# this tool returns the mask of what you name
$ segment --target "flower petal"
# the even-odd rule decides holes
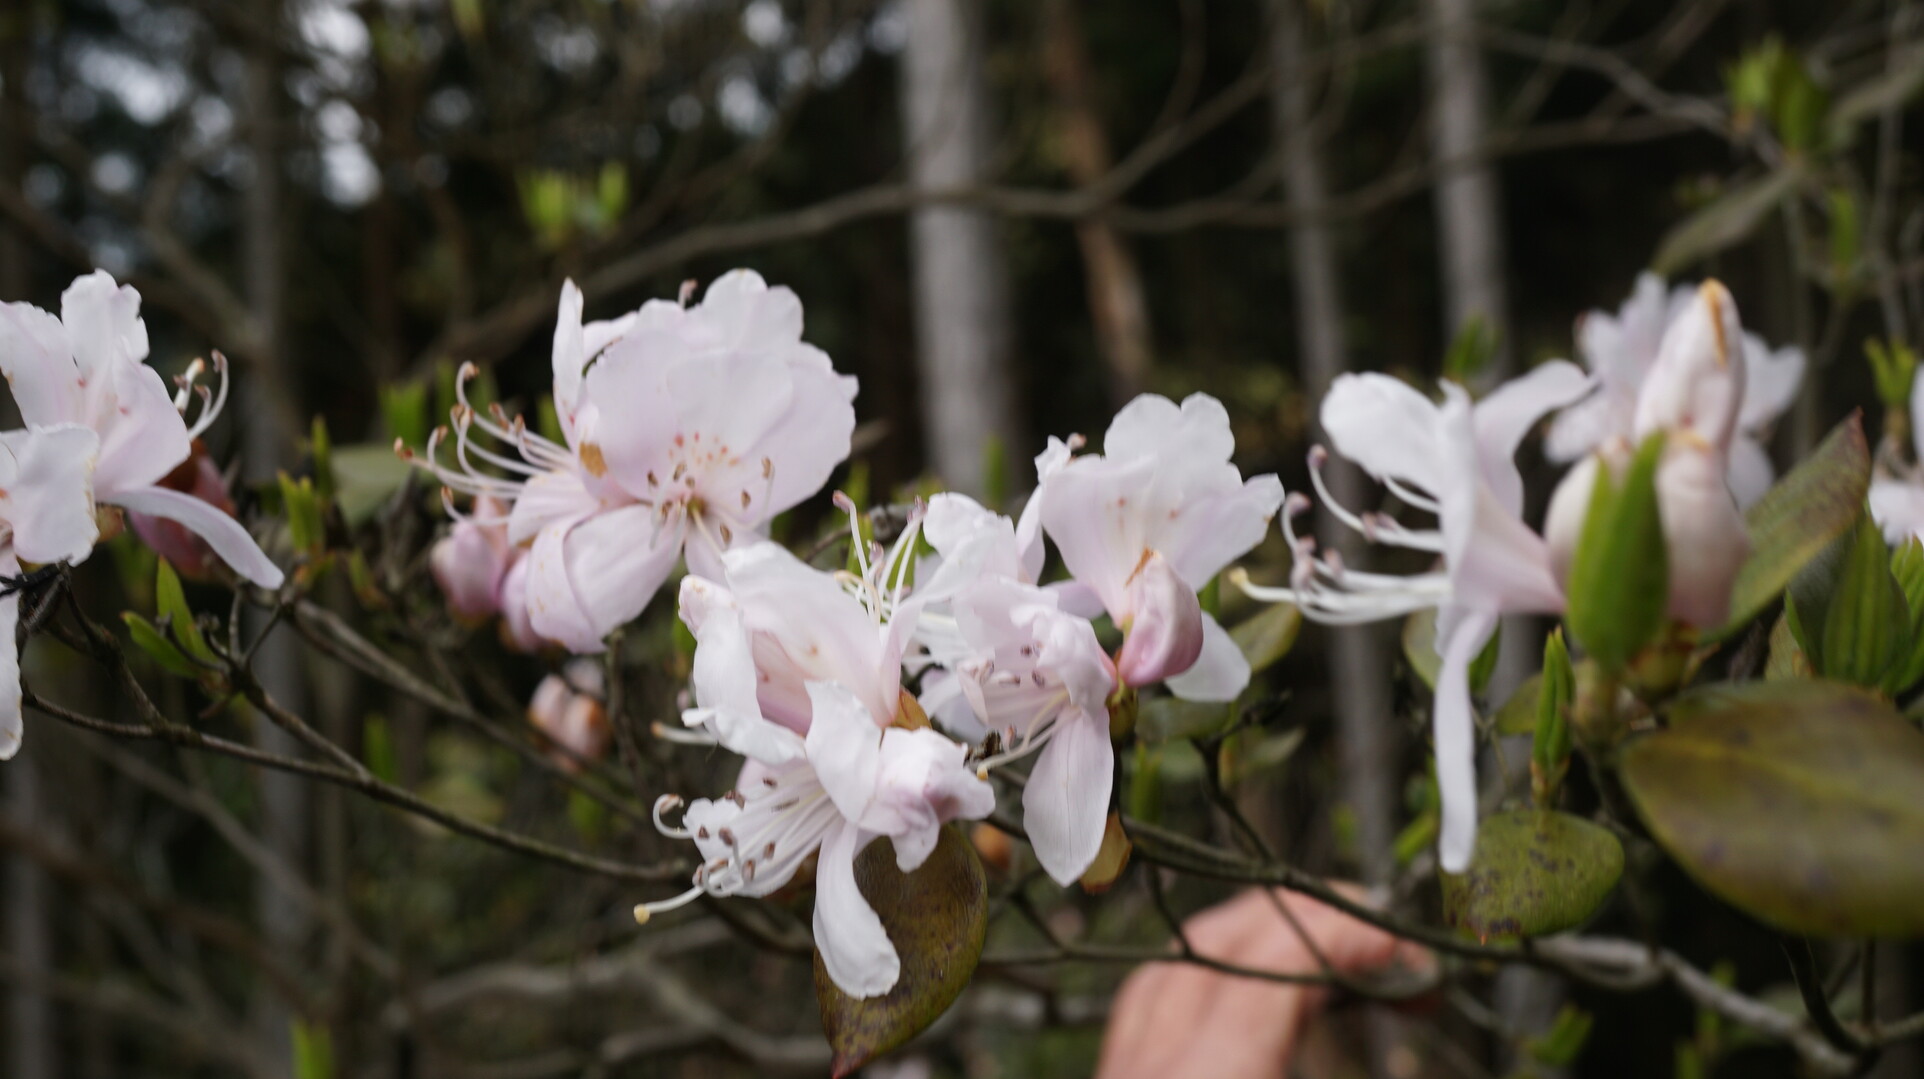
[[[1438,641],[1441,658],[1434,707],[1435,755],[1442,814],[1439,858],[1445,872],[1460,873],[1468,867],[1474,850],[1478,817],[1478,796],[1475,767],[1476,740],[1469,676],[1470,666],[1492,635],[1498,620],[1494,612],[1461,611],[1446,639]]]
[[[83,417],[80,381],[67,331],[56,315],[23,302],[0,304],[0,370],[9,385],[24,422],[37,426],[80,421]]]
[[[854,874],[854,858],[875,837],[846,822],[831,828],[822,841],[816,876],[816,893],[813,923],[815,940],[826,969],[834,983],[853,998],[864,999],[888,992],[900,975],[900,960],[878,916],[861,893]]]
[[[1438,406],[1408,384],[1384,374],[1366,373],[1338,375],[1325,397],[1320,410],[1320,422],[1338,454],[1354,462],[1379,479],[1390,477],[1434,493],[1439,485]]]
[[[1226,702],[1234,700],[1249,683],[1251,673],[1248,661],[1234,641],[1213,616],[1203,613],[1203,646],[1197,662],[1183,673],[1167,680],[1166,684],[1172,693],[1186,700],[1204,702]]]
[[[665,520],[657,508],[636,504],[596,513],[579,522],[567,534],[564,547],[567,572],[586,619],[598,639],[639,616],[660,590],[677,563],[681,552],[684,520],[678,513]]]
[[[1055,731],[1037,758],[1023,795],[1024,827],[1040,864],[1059,885],[1068,886],[1081,877],[1099,852],[1107,818],[1113,781],[1114,753],[1109,737],[1107,717],[1069,709],[1057,718]]]
[[[765,719],[757,702],[757,674],[749,638],[732,598],[715,583],[692,576],[683,579],[681,594],[682,615],[697,637],[691,680],[697,706],[682,712],[686,724],[706,727],[725,748],[770,765],[780,765],[801,757],[804,743],[796,732]]]
[[[880,777],[882,731],[858,696],[849,688],[836,682],[814,681],[806,685],[812,708],[812,717],[806,737],[807,755],[822,785],[843,816],[852,821],[863,821],[872,806]]]
[[[139,314],[140,296],[132,286],[118,285],[106,271],[97,270],[74,280],[62,296],[61,321],[66,328],[74,359],[84,383],[99,385],[98,378],[122,366],[140,365],[149,352],[147,331]]]
[[[99,440],[91,429],[75,424],[63,424],[51,427],[0,434],[0,489],[0,516],[12,529],[11,550],[28,561],[41,563],[85,561],[98,538],[91,477]]]
[[[1875,480],[1870,486],[1868,494],[1869,507],[1874,518],[1881,526],[1887,541],[1898,544],[1913,536],[1924,538],[1924,488],[1912,483],[1889,480]]]
[[[14,757],[22,744],[23,726],[19,655],[15,642],[18,611],[19,593],[13,593],[0,598],[0,762]],[[19,562],[10,548],[0,546],[0,575],[17,576],[20,572]]]
[[[109,501],[133,511],[176,521],[205,540],[220,559],[245,578],[264,588],[278,589],[284,580],[284,574],[267,556],[239,521],[212,505],[190,495],[159,487],[149,487],[116,493]]]
[[[1580,399],[1591,387],[1593,381],[1574,365],[1566,361],[1553,361],[1539,365],[1520,377],[1508,381],[1475,405],[1473,412],[1479,471],[1501,504],[1514,513],[1522,512],[1523,485],[1514,460],[1517,449],[1524,437],[1546,413]]]
[[[1739,432],[1733,439],[1728,453],[1726,478],[1728,486],[1740,509],[1747,509],[1768,492],[1775,479],[1775,471],[1767,450],[1759,440],[1750,434]]]

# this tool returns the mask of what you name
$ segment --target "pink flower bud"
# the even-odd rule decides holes
[[[530,654],[540,651],[546,642],[532,625],[527,598],[527,581],[531,562],[526,557],[516,557],[503,576],[498,594],[498,604],[501,617],[500,632],[503,645],[515,651]]]
[[[500,610],[499,591],[514,554],[507,541],[504,509],[494,499],[477,499],[472,516],[457,521],[448,536],[436,542],[430,553],[430,572],[447,598],[450,609],[457,618],[474,623],[485,621]]]
[[[550,675],[539,684],[526,712],[529,721],[558,750],[552,755],[558,764],[570,771],[577,770],[583,760],[596,760],[606,753],[612,733],[601,698],[603,683],[600,667],[592,662],[570,664],[563,675]]]
[[[1132,613],[1117,663],[1118,676],[1129,686],[1146,686],[1183,673],[1195,664],[1203,648],[1203,615],[1194,590],[1176,574],[1160,552],[1149,552],[1128,582],[1128,600]]]
[[[1734,300],[1718,281],[1706,280],[1689,303],[1670,323],[1639,395],[1634,432],[1639,441],[1653,432],[1691,430],[1719,452],[1727,450],[1736,431],[1744,398],[1746,369],[1742,332]]]
[[[216,559],[206,541],[176,521],[129,511],[126,516],[130,525],[143,542],[171,564],[182,577],[191,580],[207,580]],[[202,443],[196,438],[187,459],[161,480],[158,486],[187,494],[211,505],[232,517],[236,511],[224,480]]]
[[[1710,447],[1695,442],[1686,435],[1673,436],[1657,469],[1656,487],[1667,552],[1670,588],[1669,613],[1673,619],[1703,629],[1713,629],[1728,621],[1733,584],[1750,548],[1745,521],[1727,484],[1724,456]]]

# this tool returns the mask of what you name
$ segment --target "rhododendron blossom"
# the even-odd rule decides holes
[[[608,632],[639,615],[685,553],[691,572],[719,578],[721,553],[756,540],[770,518],[815,493],[850,450],[855,382],[835,372],[827,355],[802,342],[802,306],[790,290],[770,287],[755,273],[739,269],[716,279],[697,306],[655,300],[618,320],[582,324],[582,295],[571,282],[563,287],[553,346],[553,398],[564,441],[544,439],[497,408],[481,416],[462,398],[452,417],[455,466],[438,461],[439,434],[422,463],[451,490],[510,503],[508,539],[531,547],[525,595],[532,629],[578,653],[598,653]]]
[[[1280,482],[1273,474],[1244,479],[1230,460],[1235,442],[1222,404],[1206,394],[1191,395],[1180,406],[1166,398],[1144,394],[1123,408],[1106,431],[1102,453],[1067,458],[1057,450],[1037,460],[1042,479],[1035,495],[1042,528],[1055,543],[1075,581],[1091,590],[1126,636],[1116,664],[1122,681],[1133,686],[1165,681],[1177,695],[1196,700],[1232,700],[1249,681],[1248,663],[1214,618],[1201,610],[1195,593],[1228,564],[1260,542],[1284,496]]]
[[[1114,764],[1107,701],[1119,683],[1115,665],[1102,648],[1088,619],[1061,609],[1061,591],[1039,588],[1026,579],[1013,522],[958,494],[932,498],[925,531],[940,559],[929,579],[930,605],[921,613],[922,639],[949,676],[922,698],[933,714],[945,714],[949,698],[965,701],[978,721],[1001,736],[1006,751],[981,763],[982,770],[1038,752],[1024,789],[1024,827],[1043,868],[1066,886],[1084,874],[1100,848],[1110,803]]]
[[[1598,382],[1595,394],[1561,412],[1552,425],[1545,441],[1545,454],[1557,462],[1575,462],[1614,438],[1632,438],[1644,384],[1657,363],[1668,328],[1690,307],[1700,290],[1688,284],[1667,288],[1661,278],[1648,272],[1639,276],[1632,293],[1617,312],[1590,311],[1577,324],[1578,351]],[[1808,364],[1803,350],[1795,346],[1773,349],[1756,333],[1740,333],[1744,391],[1729,446],[1728,482],[1741,507],[1750,505],[1769,488],[1775,474],[1763,445],[1770,426],[1793,402]]]
[[[869,842],[887,835],[904,872],[920,866],[933,848],[943,822],[984,817],[994,809],[994,790],[966,763],[967,748],[933,729],[900,684],[902,656],[920,606],[904,592],[920,520],[915,517],[888,553],[863,550],[855,529],[860,573],[832,575],[813,569],[777,545],[762,543],[723,554],[721,582],[691,575],[682,582],[682,616],[697,639],[693,677],[696,705],[683,716],[687,724],[750,759],[735,793],[691,803],[678,829],[661,818],[681,802],[669,795],[657,803],[657,823],[666,833],[694,840],[704,857],[689,892],[635,909],[638,919],[679,906],[701,895],[765,895],[788,882],[809,855],[817,852],[814,936],[830,976],[847,994],[867,998],[887,991],[899,977],[900,960],[879,919],[855,884],[854,859]]]
[[[144,362],[149,343],[136,290],[118,285],[102,270],[76,279],[64,293],[59,317],[26,303],[0,304],[0,365],[29,430],[76,424],[94,431],[99,445],[91,463],[91,490],[94,500],[133,512],[175,521],[207,541],[215,554],[244,577],[264,587],[278,588],[284,577],[236,519],[208,501],[162,483],[190,455],[192,442],[211,425],[224,402],[227,387],[225,362],[217,355],[218,395],[199,390],[202,404],[191,428],[182,417],[197,392],[193,383],[203,366],[196,360],[175,396],[170,396],[159,373]]]
[[[1469,670],[1505,613],[1561,613],[1565,598],[1552,570],[1549,546],[1522,520],[1523,484],[1513,458],[1522,439],[1544,414],[1583,395],[1590,382],[1574,365],[1559,361],[1537,367],[1473,405],[1463,388],[1445,381],[1440,405],[1399,380],[1377,374],[1339,376],[1322,405],[1321,422],[1339,453],[1357,463],[1409,505],[1437,516],[1438,528],[1417,531],[1375,514],[1358,515],[1333,500],[1321,483],[1322,452],[1312,454],[1312,473],[1327,510],[1374,542],[1440,555],[1441,568],[1409,577],[1351,571],[1332,556],[1318,559],[1313,540],[1296,535],[1289,516],[1309,508],[1306,499],[1295,502],[1282,522],[1296,559],[1290,588],[1244,587],[1255,598],[1298,603],[1307,617],[1337,624],[1371,621],[1438,606],[1436,645],[1440,660],[1434,713],[1435,749],[1442,806],[1441,863],[1451,873],[1467,867],[1474,846],[1477,816],[1474,725]]]
[[[34,430],[0,433],[0,761],[12,758],[22,743],[22,701],[18,652],[14,644],[19,611],[21,563],[81,562],[90,553],[97,535],[89,474],[100,446],[94,431],[78,424],[58,424]]]

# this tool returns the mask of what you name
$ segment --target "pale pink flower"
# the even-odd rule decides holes
[[[192,441],[211,424],[224,402],[227,386],[225,362],[216,355],[216,367],[221,379],[217,397],[200,390],[202,405],[191,429],[182,416],[194,399],[193,382],[202,369],[198,360],[190,368],[177,395],[170,396],[160,374],[145,363],[149,342],[135,289],[117,284],[102,270],[76,279],[63,294],[59,317],[26,303],[0,304],[0,365],[29,430],[73,423],[92,429],[99,443],[91,474],[93,499],[133,512],[176,521],[208,542],[216,554],[244,577],[266,588],[278,588],[284,577],[239,522],[218,507],[190,494],[161,484],[190,454]]]
[[[606,634],[640,614],[685,553],[691,572],[719,578],[721,553],[756,540],[771,517],[815,493],[848,453],[853,424],[854,379],[836,374],[827,355],[802,342],[802,306],[787,288],[771,288],[755,273],[738,269],[714,281],[698,306],[654,301],[616,321],[582,324],[582,297],[571,281],[563,288],[553,350],[553,395],[564,442],[544,440],[498,409],[483,417],[463,403],[453,414],[456,468],[439,464],[432,450],[422,461],[452,490],[511,503],[510,542],[532,545],[526,595],[533,630],[579,653],[599,652]]]
[[[1505,613],[1561,613],[1565,597],[1552,571],[1550,547],[1521,518],[1524,490],[1513,456],[1522,439],[1544,414],[1582,396],[1590,382],[1574,365],[1559,361],[1537,367],[1474,404],[1461,386],[1445,381],[1440,405],[1398,380],[1380,374],[1340,375],[1322,404],[1321,422],[1338,452],[1358,464],[1410,506],[1437,516],[1436,530],[1411,529],[1378,514],[1357,515],[1333,500],[1321,482],[1321,449],[1312,455],[1312,473],[1327,510],[1374,542],[1436,554],[1442,560],[1439,569],[1415,575],[1387,575],[1350,570],[1333,556],[1318,559],[1313,541],[1295,534],[1289,516],[1309,508],[1307,499],[1294,502],[1282,524],[1296,558],[1291,588],[1244,587],[1255,598],[1296,603],[1310,619],[1338,624],[1374,621],[1437,606],[1436,648],[1441,659],[1434,710],[1435,755],[1442,803],[1441,864],[1452,873],[1466,868],[1474,848],[1477,820],[1474,723],[1468,670]]]
[[[19,657],[14,644],[19,611],[21,562],[39,563],[80,562],[88,556],[98,535],[89,475],[100,446],[95,431],[77,424],[57,424],[32,430],[0,433],[0,760],[11,759],[19,749],[23,733]]]
[[[448,534],[434,544],[429,555],[429,571],[447,599],[449,608],[457,618],[470,623],[481,623],[502,612],[502,584],[508,572],[523,552],[508,541],[507,507],[493,497],[477,497],[472,514],[458,518]]]
[[[1632,439],[1643,385],[1655,365],[1669,325],[1689,307],[1699,288],[1684,283],[1667,289],[1662,278],[1648,272],[1639,276],[1631,295],[1617,312],[1589,311],[1577,323],[1578,350],[1598,382],[1595,394],[1563,410],[1554,421],[1545,442],[1545,455],[1558,462],[1575,462],[1613,438]],[[1775,473],[1764,445],[1770,426],[1794,401],[1808,364],[1803,350],[1795,346],[1773,349],[1756,333],[1740,333],[1742,365],[1746,372],[1729,450],[1728,482],[1741,508],[1752,504],[1770,487]]]
[[[1088,619],[1062,609],[1062,592],[1033,585],[1022,562],[1013,523],[960,495],[942,494],[931,500],[925,532],[938,557],[918,567],[918,578],[928,580],[917,636],[945,676],[921,698],[931,714],[951,718],[950,701],[965,702],[974,719],[1003,738],[1004,753],[978,762],[980,771],[1038,753],[1024,790],[1024,828],[1044,870],[1065,886],[1082,876],[1099,851],[1110,805],[1114,765],[1107,701],[1118,685],[1116,666],[1102,648]]]
[[[1869,509],[1891,544],[1900,544],[1913,537],[1924,538],[1924,476],[1914,468],[1909,476],[1876,475],[1869,487]],[[1924,378],[1913,378],[1910,399],[1911,427],[1913,451],[1918,461],[1924,462]]]
[[[731,550],[721,557],[723,580],[683,579],[682,616],[697,639],[693,677],[696,706],[683,714],[694,738],[707,737],[750,758],[737,791],[718,800],[695,800],[678,829],[661,818],[681,802],[669,795],[657,802],[657,825],[669,834],[694,839],[704,858],[689,892],[635,909],[638,920],[707,895],[766,895],[786,883],[810,854],[817,853],[814,936],[832,980],[853,997],[885,993],[899,977],[900,960],[876,914],[855,884],[854,859],[874,838],[890,837],[900,869],[911,872],[927,858],[945,821],[984,817],[994,810],[994,790],[966,763],[967,748],[918,722],[900,683],[903,651],[921,605],[906,596],[906,580],[920,522],[914,520],[889,553],[860,551],[861,573],[832,575],[816,571],[773,543]]]
[[[205,540],[176,521],[140,513],[128,513],[128,524],[146,545],[171,564],[183,577],[194,580],[207,580],[216,558]],[[160,486],[179,491],[204,502],[232,517],[236,511],[226,480],[199,439],[194,439],[191,455],[160,482]]]
[[[527,720],[558,750],[552,754],[562,768],[572,773],[579,769],[582,761],[597,760],[606,753],[612,734],[605,708],[605,683],[601,667],[593,660],[578,658],[569,662],[562,672],[548,675],[539,683],[527,709]]]
[[[1119,411],[1105,434],[1103,452],[1049,463],[1035,495],[1042,528],[1055,543],[1075,581],[1091,590],[1124,634],[1125,680],[1166,681],[1174,693],[1193,700],[1231,701],[1248,683],[1249,669],[1239,650],[1213,617],[1201,611],[1195,593],[1227,565],[1260,542],[1284,496],[1274,474],[1244,479],[1230,460],[1235,445],[1227,414],[1218,400],[1194,393],[1179,406],[1165,397],[1144,394]],[[1132,648],[1127,640],[1140,630],[1147,641]]]

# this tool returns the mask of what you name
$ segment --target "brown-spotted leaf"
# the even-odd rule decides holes
[[[1868,492],[1871,462],[1860,415],[1854,414],[1831,432],[1813,454],[1775,485],[1745,514],[1752,549],[1732,589],[1731,619],[1713,637],[1723,637],[1738,630],[1776,599],[1803,566],[1851,528],[1858,518]]]
[[[1622,753],[1620,778],[1655,839],[1706,889],[1779,929],[1811,936],[1924,936],[1924,735],[1877,695],[1830,681],[1786,681],[1708,686],[1679,699],[1669,712],[1670,727],[1631,742]]]
[[[1524,809],[1495,814],[1480,822],[1474,858],[1465,873],[1442,875],[1445,920],[1452,927],[1484,941],[1541,936],[1581,926],[1603,905],[1623,872],[1624,856],[1620,843],[1610,831],[1573,815],[1551,810]]]
[[[851,998],[832,982],[818,950],[814,960],[814,983],[824,1030],[833,1051],[832,1073],[838,1079],[907,1041],[941,1015],[969,983],[985,942],[987,922],[986,879],[974,849],[955,827],[945,826],[933,851],[922,865],[907,875],[899,870],[892,845],[884,839],[870,843],[855,860],[857,885],[879,917],[900,958],[900,974],[894,987],[885,995],[864,999]]]

